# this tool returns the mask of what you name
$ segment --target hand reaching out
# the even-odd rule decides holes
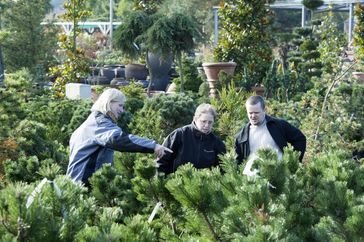
[[[159,158],[165,155],[167,153],[165,152],[173,153],[173,151],[168,148],[158,144],[157,143],[154,149],[154,152],[157,156]]]

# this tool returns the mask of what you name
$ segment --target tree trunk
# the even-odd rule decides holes
[[[149,83],[147,89],[147,96],[150,96],[151,87],[153,86],[152,83],[153,85],[152,81],[153,83],[153,77],[151,73],[149,73]],[[146,63],[148,68],[148,70],[150,65],[148,55],[148,50],[146,53],[145,60],[146,58]]]
[[[183,92],[184,90],[184,83],[183,68],[182,57],[181,53],[177,53],[176,55],[179,68],[180,82],[180,91]]]

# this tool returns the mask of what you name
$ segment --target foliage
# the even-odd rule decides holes
[[[364,57],[364,6],[361,4],[356,4],[354,14],[356,18],[356,23],[354,28],[353,43],[356,48],[357,53],[357,57],[359,60],[361,65]],[[362,70],[361,66],[359,66],[358,68],[360,72]]]
[[[338,73],[341,68],[341,62],[339,58],[337,58],[343,51],[343,46],[347,45],[343,34],[339,31],[337,26],[334,21],[333,11],[330,11],[327,16],[323,19],[321,24],[318,29],[320,37],[320,41],[317,49],[320,53],[320,62],[322,63],[323,67],[322,66],[323,73],[334,73],[332,72]]]
[[[19,96],[19,93],[14,90],[11,90],[7,91],[4,89],[0,89],[1,100],[0,105],[0,120],[2,125],[2,129],[0,131],[0,136],[7,136],[11,130],[15,127],[18,122],[25,117],[24,112],[25,111],[20,108],[20,104],[22,101]]]
[[[3,225],[0,229],[0,234],[3,239],[25,241],[68,241],[73,240],[75,234],[88,223],[91,223],[93,217],[96,209],[93,197],[86,197],[86,189],[82,186],[73,184],[71,180],[64,177],[58,177],[53,181],[46,181],[44,185],[31,195],[32,192],[37,184],[13,183],[9,184],[0,194],[0,209],[2,216],[2,223]]]
[[[76,238],[80,241],[106,241],[104,240],[113,241],[144,241],[148,242],[157,241],[155,238],[155,233],[148,225],[144,220],[142,216],[138,215],[131,218],[128,218],[125,225],[121,225],[117,223],[112,223],[117,212],[116,209],[112,209],[106,210],[105,211],[101,218],[101,223],[100,221],[101,229],[97,226],[87,227],[78,234]]]
[[[129,14],[124,23],[117,28],[114,34],[113,38],[114,46],[118,49],[120,49],[125,56],[129,58],[134,59],[141,55],[142,53],[140,49],[140,36],[147,31],[148,28],[153,24],[154,18],[141,11],[134,11]],[[137,44],[137,46],[134,45]]]
[[[170,95],[157,95],[146,101],[143,107],[135,116],[131,126],[132,131],[139,135],[157,140],[159,142],[163,140],[170,132],[177,128],[190,123],[192,119],[196,105],[190,97],[182,93],[178,93]]]
[[[36,97],[30,103],[23,107],[29,118],[35,121],[41,122],[48,127],[47,133],[47,137],[51,140],[57,140],[66,147],[69,141],[70,136],[75,129],[86,119],[90,112],[91,105],[91,101],[87,100],[81,101],[70,100],[66,99],[62,100],[54,99],[48,95]]]
[[[219,5],[220,1],[218,0],[208,0],[204,1],[194,0],[185,1],[173,0],[165,1],[160,5],[159,13],[167,15],[174,12],[179,12],[188,15],[197,21],[200,26],[202,26],[203,32],[207,37],[206,41],[210,40],[214,30],[213,27],[213,11],[210,10],[215,6]]]
[[[128,12],[132,10],[133,6],[133,0],[120,0],[117,6],[116,15],[122,18],[126,16],[128,13]]]
[[[89,21],[109,21],[110,3],[110,1],[90,0],[89,0],[84,3],[86,7],[86,9],[90,10],[92,12],[88,18]],[[118,5],[122,1],[118,0],[113,0],[113,12],[115,13],[117,9]]]
[[[184,82],[183,87],[184,85],[184,91],[188,91],[197,92],[199,91],[199,88],[203,81],[201,77],[198,72],[197,67],[201,65],[200,63],[196,63],[193,59],[189,58],[184,55],[182,59],[182,71],[184,78]],[[177,87],[176,89],[177,91],[181,90],[181,81],[180,77],[178,77],[174,79],[173,80]]]
[[[125,104],[125,110],[129,111],[132,114],[134,114],[143,107],[146,98],[144,94],[144,88],[140,85],[137,83],[132,82],[130,85],[121,87],[121,91],[126,95],[127,100]]]
[[[192,51],[201,37],[197,24],[192,18],[181,13],[174,13],[164,16],[157,13],[149,16],[147,13],[140,11],[134,11],[128,17],[126,23],[118,27],[114,36],[115,46],[120,49],[128,56],[135,59],[137,56],[146,52],[160,53],[163,59],[172,54],[176,59],[179,65],[181,82],[181,89],[183,90],[183,79],[182,53]],[[153,82],[153,77],[150,78]],[[147,57],[147,63],[149,61]]]
[[[272,13],[265,4],[271,1],[264,2],[259,0],[249,1],[249,2],[241,0],[232,0],[230,1],[224,1],[219,11],[221,30],[219,42],[217,47],[215,50],[215,58],[220,61],[230,61],[232,60],[237,63],[237,71],[240,72],[245,69],[248,74],[253,76],[256,81],[255,82],[261,83],[261,80],[268,68],[272,58],[272,53],[270,47],[271,40],[269,36],[269,29],[272,22]]]
[[[290,65],[292,73],[295,73],[297,79],[299,76],[308,82],[310,81],[312,77],[320,77],[322,73],[322,63],[320,62],[320,58],[321,54],[318,50],[319,43],[320,39],[317,33],[317,24],[313,22],[312,26],[299,28],[294,28],[294,33],[295,39],[292,40],[293,45],[292,49],[288,54],[289,56],[288,61]],[[307,90],[308,88],[307,84],[301,91]]]
[[[1,137],[0,140],[0,184],[2,183],[4,179],[5,171],[4,164],[3,164],[5,160],[10,159],[14,159],[14,160],[18,157],[19,153],[19,148],[16,142],[13,138],[5,138]],[[0,186],[1,188],[1,184]]]
[[[51,159],[41,160],[43,161],[38,160],[37,156],[26,156],[22,155],[16,160],[8,160],[4,162],[4,166],[6,175],[7,182],[19,182],[21,181],[30,183],[38,180],[42,178],[42,175],[39,173],[47,174],[45,175],[55,177],[55,175],[60,175],[61,171],[60,167],[56,164],[50,165],[55,162]]]
[[[227,139],[227,141],[232,147],[233,140],[241,127],[242,127],[242,120],[246,120],[246,115],[245,104],[248,94],[241,89],[237,90],[236,89],[234,82],[233,82],[226,87],[223,87],[219,93],[220,99],[211,99],[211,104],[217,108],[218,117],[214,129],[222,136],[223,140]]]
[[[123,54],[121,51],[115,50],[106,50],[108,49],[97,52],[96,57],[95,63],[96,63],[99,65],[109,65],[117,63],[122,63],[126,64],[126,61],[124,57],[123,59]]]
[[[315,10],[319,7],[323,5],[325,3],[321,0],[303,0],[302,3],[305,7],[313,11],[314,10]]]
[[[274,31],[279,33],[278,35],[281,33],[287,33],[292,32],[292,28],[299,26],[301,23],[301,18],[302,12],[301,14],[301,9],[297,10],[291,9],[284,9],[274,8],[276,9],[272,9],[274,13],[274,20],[273,27]]]
[[[152,14],[156,13],[160,5],[163,1],[164,0],[133,0],[134,4],[134,9],[136,10],[140,10],[148,14]]]
[[[66,57],[63,63],[57,66],[50,68],[51,74],[56,77],[55,82],[52,87],[55,96],[60,98],[64,97],[65,93],[65,84],[72,82],[81,82],[87,75],[89,71],[89,66],[85,58],[85,52],[81,48],[77,47],[77,38],[80,34],[81,30],[78,24],[81,20],[83,20],[90,15],[89,11],[85,10],[85,0],[70,0],[65,2],[64,6],[67,11],[61,17],[63,20],[72,22],[73,26],[72,31],[69,36],[64,33],[60,33],[58,37],[59,41],[58,43],[60,48],[63,52]]]
[[[9,32],[8,38],[1,42],[1,44],[4,56],[4,62],[8,72],[12,72],[17,70],[20,68],[27,68],[34,74],[38,71],[45,72],[53,60],[51,59],[56,42],[55,35],[55,29],[50,25],[40,25],[46,15],[51,9],[51,5],[49,0],[38,0],[32,1],[20,0],[18,1],[11,1],[2,11],[2,16],[1,23],[3,30]]]
[[[214,126],[214,133],[223,137],[229,152],[221,157],[221,164],[217,168],[197,170],[189,164],[182,166],[173,174],[166,176],[157,173],[155,161],[149,156],[142,154],[116,152],[114,165],[105,165],[92,176],[89,190],[80,184],[72,182],[68,177],[58,175],[65,172],[66,159],[53,158],[59,152],[66,156],[69,136],[89,114],[91,102],[52,99],[48,90],[38,90],[30,85],[32,77],[25,69],[7,77],[7,88],[0,89],[1,100],[0,105],[0,214],[1,220],[0,241],[129,241],[133,240],[142,241],[361,241],[363,237],[364,217],[364,166],[363,159],[352,160],[353,151],[363,151],[364,87],[354,81],[338,79],[327,97],[324,110],[323,101],[331,83],[342,70],[338,59],[329,59],[339,52],[339,46],[331,46],[336,37],[333,29],[328,29],[326,21],[319,27],[321,59],[326,56],[328,60],[324,75],[311,81],[311,85],[301,89],[297,86],[303,79],[301,75],[294,78],[294,72],[283,72],[279,61],[271,63],[264,82],[272,89],[267,100],[267,113],[286,120],[303,131],[307,138],[307,151],[302,164],[298,160],[299,154],[290,148],[285,149],[281,160],[269,149],[261,150],[253,166],[258,171],[256,176],[247,176],[242,173],[246,162],[238,166],[233,148],[234,136],[246,120],[245,101],[249,94],[240,88],[246,83],[254,83],[253,75],[240,74],[234,77],[220,76],[219,90],[220,100],[209,100],[217,108],[218,117]],[[146,98],[142,88],[134,84],[121,88],[127,97],[125,117],[122,121],[127,126],[133,114],[133,121],[128,127],[131,132],[144,137],[153,138],[159,142],[173,130],[191,122],[196,103],[191,96],[180,93],[173,95],[162,95]],[[300,29],[300,36],[312,34],[307,29]],[[287,88],[288,92],[283,95],[280,89]],[[322,123],[317,124],[323,110]],[[296,46],[304,43],[300,38]],[[194,75],[196,70],[187,73]]]
[[[114,168],[110,165],[105,165],[94,174],[90,179],[90,183],[92,187],[92,194],[95,198],[97,203],[101,206],[112,207],[119,207],[123,215],[124,216],[128,216],[136,212],[137,212],[136,207],[140,206],[136,199],[136,195],[133,191],[127,179],[123,176]],[[120,221],[123,219],[119,219]]]

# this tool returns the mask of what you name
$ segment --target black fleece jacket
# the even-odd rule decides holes
[[[173,150],[173,153],[167,153],[157,161],[159,164],[158,170],[167,174],[172,173],[180,166],[188,162],[192,163],[195,168],[206,168],[215,166],[219,164],[218,155],[227,152],[224,143],[215,135],[213,133],[205,134],[201,132],[195,127],[194,123],[191,124],[174,130],[164,141],[163,145]]]
[[[302,132],[297,128],[293,126],[286,121],[281,119],[279,119],[266,115],[266,122],[267,128],[273,139],[282,152],[284,147],[288,146],[288,142],[292,145],[295,150],[300,152],[300,161],[302,161],[306,148],[306,138]],[[249,156],[250,152],[249,145],[249,130],[251,123],[247,123],[241,130],[237,135],[235,142],[235,148],[237,155],[237,160],[239,164],[245,159]]]

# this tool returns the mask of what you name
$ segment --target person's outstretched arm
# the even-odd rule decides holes
[[[174,162],[178,154],[179,148],[181,144],[181,138],[180,134],[177,129],[167,136],[167,137],[163,143],[163,146],[170,149],[173,152],[167,152],[157,160],[158,166],[159,164],[158,170],[167,174],[174,172],[175,168],[174,167]]]
[[[157,156],[162,156],[167,151],[171,152],[170,150],[156,143],[156,141],[149,139],[137,136],[138,135],[129,134],[125,132],[119,127],[110,121],[107,120],[102,122],[98,127],[95,133],[96,140],[100,145],[122,152],[131,152],[152,153],[156,153]]]

